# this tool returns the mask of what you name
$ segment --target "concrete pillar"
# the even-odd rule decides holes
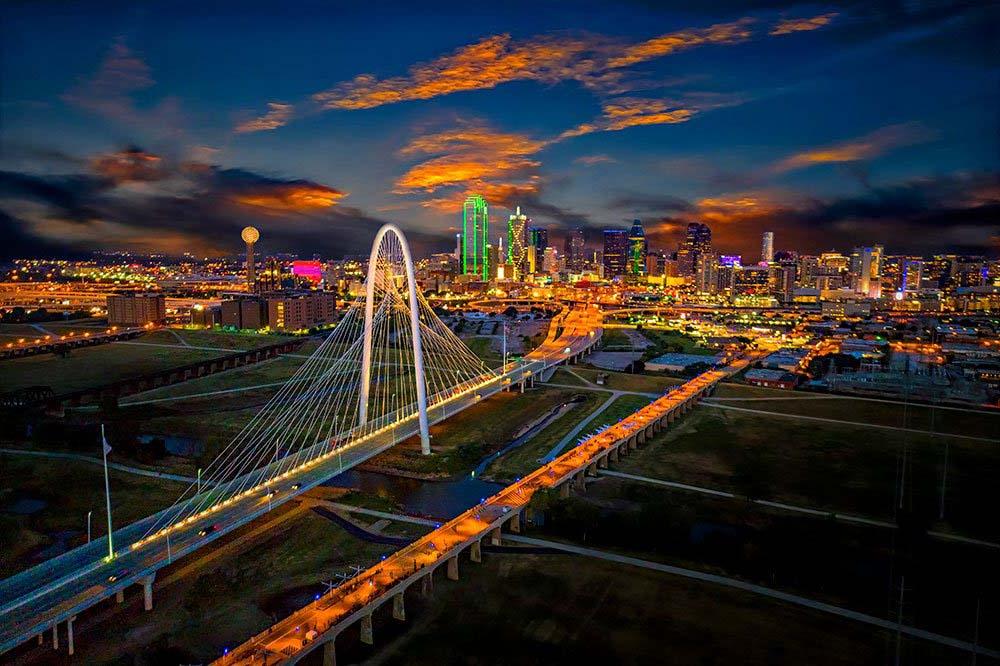
[[[525,525],[532,524],[534,523],[534,510],[529,506],[524,508],[523,512]]]
[[[361,619],[360,636],[361,642],[368,645],[373,645],[373,635],[372,614],[367,614]]]
[[[478,563],[482,562],[481,547],[481,543],[479,540],[475,540],[471,546],[470,551],[470,558],[472,562]]]
[[[153,607],[152,587],[155,575],[151,574],[142,580],[144,599],[144,610],[151,611]]]
[[[512,533],[521,533],[520,516],[520,511],[514,511],[512,516],[509,522],[509,527]]]
[[[490,541],[491,545],[497,546],[501,545],[501,532],[499,528],[496,528],[491,531],[490,536]]]
[[[568,498],[570,494],[570,482],[568,481],[559,486],[559,498]]]
[[[520,393],[522,393],[523,395],[525,388],[525,384],[523,380],[522,380],[519,385],[520,387]]]
[[[576,487],[581,491],[585,491],[585,484],[584,471],[576,472],[574,479]]]
[[[421,579],[421,595],[425,597],[430,597],[433,591],[433,574],[434,573],[430,572]]]
[[[404,593],[400,592],[393,597],[393,610],[392,612],[393,618],[399,621],[405,621],[405,616]]]
[[[52,627],[52,646],[54,650],[59,650],[59,644],[58,623],[54,623]]]
[[[39,633],[37,637],[37,641],[40,646],[44,644],[44,635],[43,633]]]
[[[459,580],[458,565],[458,557],[454,556],[449,559],[447,565],[447,579],[455,581]]]
[[[336,648],[335,639],[332,639],[324,644],[323,653],[323,666],[336,666]]]
[[[75,650],[74,645],[74,641],[73,624],[77,616],[71,616],[67,621],[67,631],[68,635],[67,640],[68,655],[72,656]]]
[[[634,435],[627,440],[627,449],[634,450],[638,448],[638,444],[637,439]]]
[[[602,469],[608,467],[608,454],[599,458],[597,462],[597,467]]]
[[[116,601],[120,604],[124,602],[124,590],[118,590],[116,593]]]
[[[616,446],[611,449],[611,452],[609,453],[610,463],[617,463],[619,460],[619,456],[618,447]]]

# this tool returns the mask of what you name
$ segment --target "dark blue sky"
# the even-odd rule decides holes
[[[723,250],[755,253],[762,229],[773,229],[777,248],[813,251],[882,241],[890,252],[962,251],[995,254],[1000,247],[997,3],[896,2],[566,3],[365,3],[347,9],[334,2],[279,3],[7,3],[0,10],[0,229],[9,240],[1,254],[70,253],[98,248],[207,253],[234,251],[241,225],[255,223],[267,249],[334,255],[363,249],[381,221],[398,221],[424,247],[448,247],[462,199],[472,191],[488,197],[497,234],[510,207],[520,204],[539,224],[606,226],[641,217],[659,247],[672,248],[687,221],[707,221]]]

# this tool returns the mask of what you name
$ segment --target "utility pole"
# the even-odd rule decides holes
[[[201,485],[202,469],[198,467],[197,472],[197,493],[200,494],[201,492]]]
[[[91,523],[92,511],[88,511],[87,516],[87,543],[89,544],[91,541]]]
[[[108,547],[109,549],[108,560],[114,559],[113,535],[111,511],[110,492],[108,467],[107,458],[108,453],[112,450],[106,441],[104,424],[102,424],[101,429],[102,449],[103,457],[106,498],[108,533]]]

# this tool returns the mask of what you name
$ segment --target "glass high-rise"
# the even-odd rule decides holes
[[[489,214],[487,201],[480,195],[472,195],[467,198],[463,205],[462,218],[462,249],[461,265],[463,274],[476,274],[483,280],[489,280],[488,235]]]
[[[646,274],[646,256],[648,248],[648,244],[644,234],[644,230],[641,221],[637,219],[635,219],[628,235],[628,275],[639,276]]]
[[[565,248],[566,266],[569,271],[575,272],[579,272],[583,270],[585,266],[585,245],[584,230],[580,227],[576,227],[568,232],[565,241]]]
[[[530,220],[526,215],[522,214],[520,207],[518,206],[515,213],[510,215],[508,220],[507,239],[507,254],[506,261],[516,267],[519,272],[524,270],[524,266],[526,261],[526,244],[525,242],[527,225]]]
[[[626,274],[628,249],[628,232],[622,229],[605,229],[604,234],[604,248],[603,255],[604,277],[609,279]]]

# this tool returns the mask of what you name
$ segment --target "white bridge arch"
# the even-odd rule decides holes
[[[380,256],[386,246],[383,242],[390,233],[398,242],[405,274],[409,309],[416,395],[422,453],[426,455],[431,453],[427,412],[426,378],[424,370],[423,355],[419,317],[420,305],[412,255],[404,235],[396,225],[390,223],[382,226],[376,235],[370,253],[366,283],[365,310],[361,374],[361,388],[359,398],[359,426],[366,423],[371,389],[371,374],[374,308],[377,288],[380,283],[389,289],[393,287],[392,275],[379,279],[378,271],[394,264],[392,256],[386,261],[380,261]]]

